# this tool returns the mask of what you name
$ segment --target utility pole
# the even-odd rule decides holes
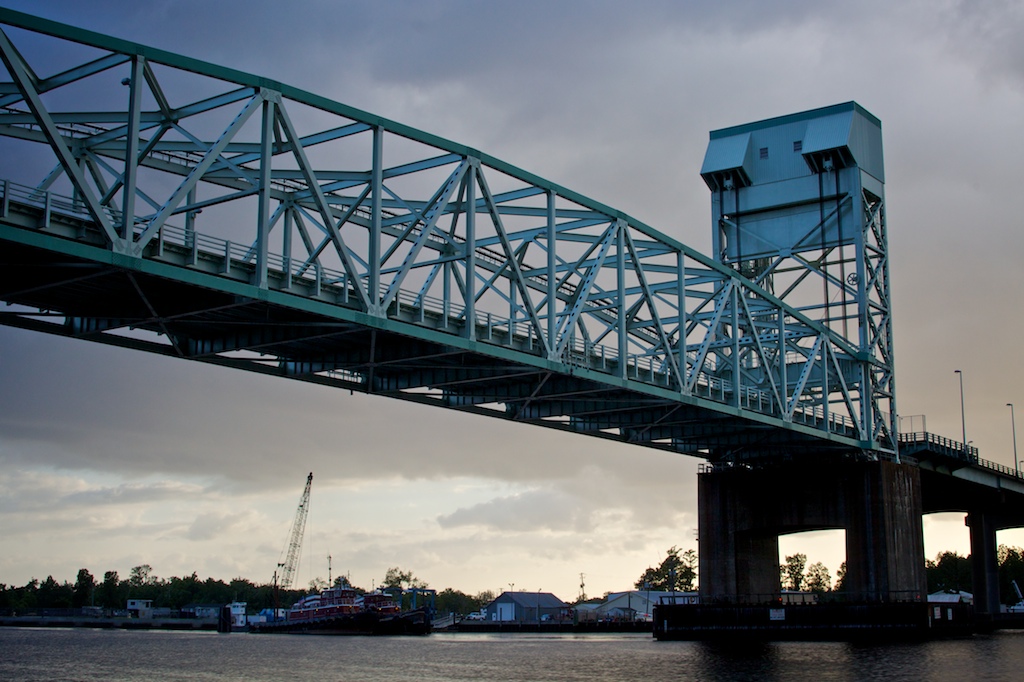
[[[963,374],[961,370],[958,369],[954,372],[959,376],[960,396],[961,413],[962,423],[962,441],[964,445],[965,453],[966,455],[969,449],[966,437],[965,416],[964,401],[963,378]]]
[[[1013,403],[1007,403],[1007,406],[1010,407],[1013,439],[1014,469],[1020,477],[1021,473],[1020,461],[1018,460],[1017,449],[1017,445],[1015,425],[1014,407]]]

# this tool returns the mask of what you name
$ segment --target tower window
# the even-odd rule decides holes
[[[793,142],[793,151],[798,153],[802,151],[802,140],[798,140]]]
[[[760,159],[764,160],[769,158],[768,149],[767,147],[762,147],[759,151],[759,155]]]

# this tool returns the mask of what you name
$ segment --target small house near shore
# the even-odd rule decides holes
[[[639,621],[648,622],[652,620],[654,606],[670,599],[675,603],[699,603],[699,596],[694,592],[634,590],[625,592],[609,593],[603,602],[585,615],[580,613],[579,620],[593,620],[609,622],[622,622]]]
[[[130,618],[153,618],[153,600],[143,599],[128,599],[126,609]]]
[[[485,620],[489,622],[524,623],[535,623],[567,620],[571,619],[571,607],[551,593],[537,592],[512,592],[506,591],[485,607]]]

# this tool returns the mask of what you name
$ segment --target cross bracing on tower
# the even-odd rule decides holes
[[[277,82],[0,8],[0,193],[3,323],[596,435],[724,461],[831,450],[897,456],[879,372],[891,372],[891,362],[809,308],[789,304],[756,272],[708,257],[626,214],[473,149]]]

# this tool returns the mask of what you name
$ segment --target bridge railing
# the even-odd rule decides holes
[[[924,447],[942,454],[975,463],[979,461],[977,447],[937,435],[933,433],[921,431],[919,432],[899,433],[900,444],[909,446],[914,445]]]
[[[977,466],[1008,476],[1024,479],[1024,471],[996,462],[980,458],[979,449],[975,446],[950,439],[928,432],[921,432],[899,433],[899,440],[902,448],[908,448],[912,446],[946,458]]]
[[[1024,479],[1024,474],[1021,470],[988,460],[978,458],[977,463],[978,465],[990,470],[995,471],[1004,475]]]

